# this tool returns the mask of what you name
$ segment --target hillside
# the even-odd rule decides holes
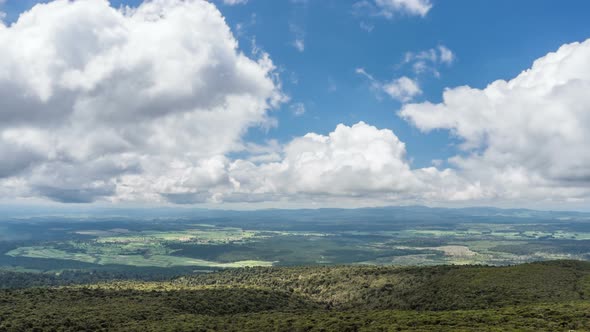
[[[254,268],[224,271],[220,273],[179,278],[172,283],[176,285],[199,287],[259,287],[286,291],[307,297],[330,308],[345,309],[455,310],[460,309],[478,309],[539,302],[554,302],[568,300],[590,299],[590,263],[573,261],[557,261],[536,263],[505,267],[455,266],[415,267],[379,267],[365,266],[270,268]]]
[[[228,270],[217,273],[188,276],[162,282],[116,281],[85,285],[5,289],[0,291],[0,331],[113,331],[203,331],[218,330],[241,331],[379,331],[402,330],[529,330],[533,331],[590,330],[590,263],[574,261],[555,261],[504,267],[460,266],[411,267],[338,266],[334,267],[248,268]]]

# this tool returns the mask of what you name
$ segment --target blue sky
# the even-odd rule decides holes
[[[245,5],[219,6],[231,25],[244,24],[244,34],[239,37],[241,45],[248,51],[252,37],[261,48],[271,53],[276,64],[284,69],[283,85],[294,102],[303,102],[306,107],[306,114],[298,119],[292,115],[287,104],[277,114],[280,125],[267,133],[254,129],[248,136],[255,140],[271,137],[286,141],[309,132],[328,133],[339,123],[352,124],[362,120],[380,127],[391,128],[407,145],[416,167],[429,166],[432,159],[444,159],[457,152],[452,146],[454,141],[446,132],[423,134],[395,115],[400,106],[400,102],[385,97],[377,99],[364,80],[355,73],[355,68],[362,67],[383,81],[404,75],[413,76],[410,67],[395,69],[402,61],[406,52],[419,52],[444,44],[455,53],[457,58],[451,66],[442,66],[440,79],[427,74],[418,76],[424,93],[416,99],[439,102],[444,88],[465,85],[481,89],[496,79],[510,79],[531,65],[534,60],[566,43],[582,40],[590,36],[588,17],[590,3],[583,1],[572,1],[567,5],[561,2],[546,0],[536,1],[481,1],[459,0],[448,3],[433,1],[434,6],[425,18],[403,15],[391,19],[364,17],[352,14],[354,1],[308,1],[296,3],[288,1],[252,1]],[[290,25],[296,25],[304,32],[305,52],[298,52],[291,44],[295,37]],[[361,21],[375,26],[369,33],[360,28]],[[290,82],[289,75],[297,77],[297,84]],[[253,14],[256,22],[250,25]],[[329,90],[332,83],[336,91]]]
[[[288,98],[263,113],[272,120],[263,125],[245,124],[236,140],[241,144],[273,145],[284,149],[310,132],[328,136],[340,124],[351,127],[361,121],[379,130],[389,130],[405,145],[404,156],[411,170],[425,169],[435,164],[439,171],[447,169],[461,173],[455,183],[464,181],[483,193],[483,203],[492,205],[511,200],[504,193],[512,190],[505,188],[501,190],[482,188],[479,170],[469,169],[473,163],[457,162],[455,158],[481,155],[477,163],[494,154],[520,154],[510,161],[513,170],[520,167],[518,159],[525,154],[524,150],[510,151],[475,138],[471,132],[478,132],[490,141],[502,141],[504,130],[497,127],[466,129],[480,124],[466,123],[442,96],[445,89],[461,92],[455,87],[468,86],[486,95],[486,86],[497,80],[512,80],[531,67],[534,61],[558,50],[562,45],[584,41],[590,37],[590,3],[586,1],[510,0],[480,1],[403,0],[399,2],[429,6],[423,14],[413,13],[405,7],[390,9],[389,16],[383,14],[383,3],[396,3],[390,0],[250,0],[236,4],[220,0],[212,2],[221,13],[243,53],[252,60],[266,53],[276,68],[271,74],[279,78],[275,83],[280,92]],[[543,187],[532,194],[526,189],[519,204],[528,205],[564,177],[558,174],[563,170],[582,170],[574,194],[569,183],[557,186],[568,192],[556,198],[552,204],[559,207],[565,201],[585,202],[588,189],[585,178],[587,166],[583,157],[581,162],[569,165],[556,164],[546,169],[533,169],[541,175],[528,182]],[[418,110],[409,110],[403,118],[399,113],[405,105],[422,105],[426,103],[448,107],[449,117],[458,115],[453,125],[441,120],[434,124],[418,119]],[[5,0],[0,9],[6,13],[4,20],[7,26],[17,21],[20,14],[29,11],[38,1],[24,0]],[[404,77],[419,86],[419,91],[406,98],[387,94],[386,85]],[[232,161],[249,158],[251,151],[247,149],[223,148],[221,154]],[[343,195],[362,196],[367,199],[363,204],[371,205],[376,194],[382,189],[366,192],[354,190]],[[308,203],[310,192],[333,193],[329,190],[315,188],[296,192],[297,199]],[[110,1],[112,8],[141,6],[141,1]],[[384,203],[431,202],[419,194],[419,199],[387,199]],[[413,66],[420,62],[420,54],[434,54],[434,60],[424,60],[425,70],[419,71]],[[451,59],[443,60],[440,52],[443,48],[453,53]],[[206,188],[213,198],[217,189]],[[80,190],[68,182],[68,190]],[[388,193],[397,198],[398,188]],[[533,171],[528,164],[521,167],[526,171]],[[478,199],[464,204],[477,204],[482,202]],[[201,189],[188,191],[192,194],[201,193]],[[465,144],[471,144],[475,147],[465,149]],[[472,112],[479,112],[475,103]]]
[[[355,14],[354,6],[357,1],[337,0],[251,0],[244,5],[227,5],[215,1],[245,52],[251,52],[253,39],[257,46],[270,54],[274,62],[280,69],[285,92],[291,97],[292,103],[287,103],[272,114],[278,118],[278,125],[271,129],[253,127],[249,131],[246,139],[258,142],[273,139],[285,142],[309,132],[330,133],[338,123],[350,124],[363,120],[375,126],[392,129],[406,145],[415,167],[429,166],[433,159],[445,159],[457,153],[456,142],[448,132],[421,133],[394,113],[400,108],[400,102],[384,96],[376,98],[367,81],[355,73],[356,68],[362,67],[379,79],[386,81],[404,75],[413,76],[410,66],[398,67],[407,52],[419,52],[445,44],[457,57],[451,66],[440,66],[440,79],[427,74],[418,76],[423,92],[416,100],[439,102],[444,88],[465,85],[481,89],[496,79],[510,79],[531,65],[534,60],[566,43],[583,40],[590,37],[588,18],[590,3],[582,0],[561,2],[552,0],[494,1],[457,0],[450,3],[436,0],[425,18],[402,13],[390,19]],[[20,12],[27,10],[39,1],[29,0],[8,0],[4,6],[8,21],[16,20]],[[292,45],[298,33],[303,34],[306,49],[301,53]],[[298,118],[290,111],[293,103],[304,103],[306,113]],[[142,1],[110,0],[113,6],[138,6]],[[370,32],[361,28],[361,22],[374,27]],[[243,27],[241,33],[236,32],[238,24]]]

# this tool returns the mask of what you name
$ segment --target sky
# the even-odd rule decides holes
[[[590,36],[589,1],[513,0],[480,1],[464,0],[240,0],[66,1],[0,0],[0,204],[67,204],[157,206],[163,205],[231,208],[348,207],[420,204],[439,206],[487,206],[590,210]]]

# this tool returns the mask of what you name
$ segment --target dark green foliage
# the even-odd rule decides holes
[[[518,255],[531,255],[538,252],[557,253],[567,253],[577,255],[590,253],[590,240],[554,240],[550,241],[542,240],[528,243],[525,245],[519,245],[515,244],[501,245],[491,248],[492,251],[497,251],[510,253]]]
[[[318,307],[312,303],[288,293],[268,290],[246,289],[182,290],[159,291],[155,290],[73,288],[51,289],[36,288],[27,290],[9,291],[0,291],[0,329],[26,330],[33,327],[50,329],[54,327],[67,327],[70,331],[110,329],[123,326],[131,322],[153,321],[172,321],[174,317],[199,315],[216,316],[261,312],[275,310],[286,312],[307,310],[312,311]]]
[[[530,331],[590,330],[590,263],[574,261],[557,261],[505,267],[458,266],[414,267],[409,268],[353,266],[272,268],[248,268],[224,271],[219,273],[183,277],[173,281],[144,283],[136,281],[114,282],[86,286],[0,290],[0,331],[292,331],[423,331],[427,330],[466,331],[482,330],[489,331],[523,330]],[[22,274],[22,278],[32,277],[31,286],[36,284],[34,274]]]
[[[131,331],[252,331],[336,331],[340,332],[355,331],[548,331],[590,331],[590,303],[573,302],[556,305],[544,305],[509,307],[500,309],[486,310],[429,312],[403,311],[321,311],[288,313],[274,312],[212,317],[194,316],[177,317],[174,321],[158,322],[148,322],[140,327],[134,324],[127,325],[125,329]]]
[[[321,303],[341,309],[400,309],[445,310],[487,308],[530,303],[575,300],[590,298],[590,294],[583,294],[580,284],[590,272],[590,263],[573,261],[534,263],[508,267],[454,266],[412,267],[382,267],[356,266],[322,267],[266,268],[249,268],[223,271],[219,273],[180,278],[174,282],[180,285],[199,286],[203,285],[264,287],[289,291],[307,296]]]
[[[169,280],[183,273],[188,273],[192,272],[192,268],[176,269],[170,269],[145,267],[143,268],[135,268],[126,270],[122,269],[114,269],[110,270],[106,269],[97,271],[71,270],[64,270],[58,274],[54,273],[38,273],[20,272],[0,271],[0,289],[14,289],[51,286],[50,287],[60,286],[90,284],[107,281],[126,280],[151,281],[158,281]]]

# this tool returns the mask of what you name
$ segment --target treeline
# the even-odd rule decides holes
[[[133,267],[124,269],[113,268],[109,270],[108,266],[101,270],[65,270],[59,273],[51,272],[47,273],[25,272],[0,271],[0,289],[18,289],[36,287],[50,287],[91,284],[113,281],[129,280],[140,281],[165,281],[173,279],[181,275],[193,272],[193,268],[179,268],[171,269],[144,267],[140,268]]]

